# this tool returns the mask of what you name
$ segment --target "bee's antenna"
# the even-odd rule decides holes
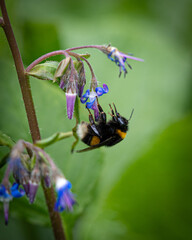
[[[121,115],[117,112],[117,110],[115,104],[113,102],[113,104],[115,111],[117,117]]]
[[[135,109],[133,109],[129,118],[128,121],[130,121],[132,117],[134,110]]]

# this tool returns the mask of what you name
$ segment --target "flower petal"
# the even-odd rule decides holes
[[[86,90],[85,94],[81,97],[88,98],[90,94],[90,90],[88,90],[90,89]]]
[[[66,93],[65,96],[66,94],[67,108],[67,114],[69,119],[72,119],[74,110],[75,102],[77,94],[75,93]]]
[[[96,99],[95,97],[91,102],[87,102],[86,105],[86,107],[90,109],[90,107],[91,109]]]
[[[81,98],[80,100],[82,104],[83,102],[83,104],[87,101],[90,94],[90,90],[88,89],[85,93]]]
[[[103,84],[103,89],[104,93],[108,93],[109,89],[107,85],[105,84]]]
[[[15,198],[19,198],[25,195],[25,191],[21,188],[19,190],[19,184],[18,183],[14,183],[11,188],[11,195]]]
[[[104,93],[103,88],[101,87],[97,87],[95,90],[97,94],[98,97],[102,96]]]
[[[2,184],[0,184],[0,201],[9,201],[13,198],[12,197],[8,192],[4,185]]]

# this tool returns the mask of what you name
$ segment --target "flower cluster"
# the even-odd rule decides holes
[[[54,162],[46,152],[40,148],[28,142],[21,140],[20,139],[12,149],[9,157],[8,164],[4,177],[0,186],[0,201],[3,202],[4,210],[5,224],[8,224],[9,203],[12,199],[16,198],[20,198],[25,195],[29,200],[31,204],[34,202],[37,191],[41,180],[43,180],[45,187],[49,188],[53,185],[55,185],[56,191],[58,196],[57,200],[55,204],[55,211],[72,210],[73,206],[76,202],[71,190],[72,185],[63,175],[56,166]],[[13,175],[15,182],[11,185],[9,181],[9,178],[11,174]],[[26,148],[33,155],[31,156],[25,153]]]
[[[127,70],[125,64],[131,69],[132,69],[131,65],[126,61],[129,59],[140,61],[144,61],[142,59],[134,57],[128,53],[128,55],[121,52],[115,47],[102,45],[88,45],[86,46],[76,47],[63,50],[54,51],[46,54],[37,59],[27,67],[26,72],[29,75],[45,80],[51,80],[58,83],[61,89],[65,92],[67,105],[67,115],[69,119],[72,119],[73,117],[75,106],[78,96],[83,104],[86,102],[89,97],[90,101],[91,102],[87,102],[86,107],[94,110],[95,120],[98,120],[97,97],[102,96],[103,94],[108,92],[108,88],[104,83],[103,88],[98,86],[98,82],[96,78],[92,67],[89,61],[87,59],[91,56],[88,54],[79,54],[72,51],[87,48],[94,48],[102,52],[107,55],[110,60],[116,63],[119,68],[119,76],[121,76],[123,70],[125,77],[127,73]],[[92,77],[90,81],[90,85],[87,90],[83,95],[83,91],[86,83],[86,77],[84,63],[87,64],[91,72]],[[54,61],[41,64],[36,64],[52,56],[60,54],[66,57],[59,63]],[[45,70],[46,65],[47,69]]]
[[[94,110],[95,120],[97,121],[99,116],[97,104],[97,98],[108,92],[108,88],[106,84],[103,84],[103,89],[102,87],[98,87],[98,83],[94,74],[91,66],[89,62],[84,58],[90,69],[92,74],[92,78],[90,87],[83,95],[83,90],[86,83],[85,71],[83,62],[77,56],[77,54],[74,54],[67,52],[78,59],[78,63],[75,64],[74,65],[72,59],[67,69],[61,79],[60,86],[64,90],[66,87],[67,110],[68,119],[72,119],[76,97],[78,96],[83,104],[86,102],[86,107],[90,109]],[[121,52],[117,48],[109,46],[94,46],[107,55],[109,59],[116,63],[119,68],[120,73],[119,76],[121,76],[122,70],[126,76],[127,70],[125,64],[126,63],[131,70],[132,68],[126,59],[131,59],[139,61],[143,61],[142,59],[134,57],[130,55],[127,55]],[[90,100],[88,103],[88,99]],[[76,69],[75,67],[76,64]]]

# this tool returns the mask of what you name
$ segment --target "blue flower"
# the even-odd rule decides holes
[[[5,186],[2,184],[0,184],[0,201],[2,201],[4,206],[4,214],[5,222],[6,226],[8,224],[9,212],[9,201],[11,201],[13,197],[15,198],[19,198],[23,196],[25,193],[26,192],[22,189],[20,188],[19,190],[19,185],[18,183],[14,183],[10,189],[10,195],[9,193]]]
[[[117,66],[119,66],[120,73],[119,76],[121,76],[122,70],[124,71],[125,75],[127,74],[127,70],[125,66],[125,64],[126,62],[128,66],[131,70],[132,68],[128,62],[127,63],[127,59],[131,59],[139,61],[145,61],[142,59],[138,58],[128,55],[125,54],[119,51],[117,48],[113,47],[108,47],[108,51],[109,53],[107,55],[110,60],[115,62]]]
[[[58,196],[57,201],[56,201],[54,210],[57,211],[61,212],[65,210],[73,211],[73,206],[76,202],[72,193],[70,189],[71,189],[72,186],[70,182],[68,181],[63,177],[57,177],[56,182],[56,189]]]
[[[11,189],[11,195],[15,198],[19,198],[25,195],[25,193],[24,189],[20,188],[19,189],[19,184],[18,183],[14,183],[11,188],[10,191]]]
[[[12,196],[9,194],[7,190],[3,184],[0,184],[0,201],[4,202],[3,203],[4,209],[4,214],[5,222],[6,226],[8,224],[9,210],[9,201],[12,200]]]
[[[105,84],[103,84],[103,88],[101,87],[97,87],[96,89],[91,91],[88,89],[85,93],[81,98],[81,103],[86,103],[86,107],[90,109],[94,110],[95,118],[96,122],[97,121],[99,117],[99,113],[97,105],[97,97],[99,97],[103,95],[104,94],[108,93],[109,90],[107,85]],[[88,103],[88,99],[90,100]]]
[[[0,201],[5,202],[3,201],[8,201],[12,200],[12,196],[9,194],[7,190],[3,184],[0,184]]]

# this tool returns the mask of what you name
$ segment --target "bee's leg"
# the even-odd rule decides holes
[[[88,107],[87,109],[89,113],[89,120],[91,125],[95,125],[95,122],[92,114],[89,109]]]
[[[106,123],[106,114],[103,110],[99,103],[98,102],[98,107],[100,114],[100,122]]]
[[[100,136],[100,135],[96,127],[96,126],[93,116],[88,108],[87,109],[89,113],[89,117],[90,125],[92,129],[96,134],[96,135]]]
[[[103,110],[101,106],[98,101],[98,96],[97,98],[97,104],[100,115],[100,122],[106,123],[106,114]]]

